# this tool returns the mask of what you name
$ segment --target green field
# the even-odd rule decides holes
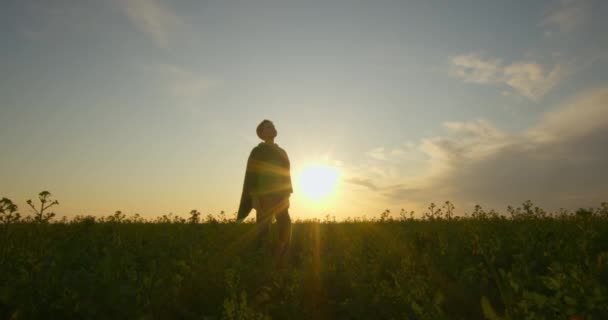
[[[402,319],[608,319],[608,203],[596,209],[548,214],[527,202],[521,208],[511,209],[503,215],[477,208],[465,217],[456,217],[432,209],[419,220],[402,214],[393,219],[387,211],[377,219],[343,221],[301,221],[294,223],[291,250],[285,262],[280,266],[270,250],[260,251],[254,248],[255,224],[236,224],[224,217],[200,216],[200,221],[165,217],[150,221],[118,214],[100,219],[84,217],[56,222],[8,219],[9,210],[4,210],[0,254],[0,304],[3,318],[28,319]]]

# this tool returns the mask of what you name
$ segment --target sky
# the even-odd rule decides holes
[[[608,24],[608,2],[597,0],[508,1],[292,1],[32,0],[3,0],[0,15],[0,196],[15,200],[23,214],[29,213],[25,201],[48,189],[61,204],[54,208],[57,215],[108,215],[117,210],[150,218],[169,213],[184,216],[191,210],[232,215],[238,208],[246,162],[251,149],[259,143],[254,129],[263,118],[273,120],[278,132],[276,143],[289,154],[294,185],[290,211],[293,218],[377,216],[386,209],[397,215],[401,209],[423,212],[430,203],[453,202],[458,213],[470,212],[476,204],[500,211],[528,200],[548,210],[598,206],[608,199]],[[332,167],[340,174],[334,192],[315,202],[299,191],[302,172],[315,163]]]

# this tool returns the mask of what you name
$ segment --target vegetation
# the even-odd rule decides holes
[[[54,214],[46,212],[52,203],[49,192],[40,193],[40,210],[29,201],[35,216],[22,218],[15,203],[5,197],[0,202],[0,318],[31,319],[43,318],[82,319],[492,319],[606,319],[608,315],[608,202],[598,208],[548,213],[528,202],[503,214],[477,207],[464,217],[453,216],[454,206],[448,202],[441,208],[432,204],[419,220],[403,210],[396,218],[387,210],[375,219],[351,219],[338,223],[328,217],[322,221],[299,221],[294,223],[291,249],[286,263],[278,267],[270,251],[254,249],[255,224],[237,224],[223,213],[217,216],[191,211],[189,219],[168,214],[150,221],[137,215],[129,217],[119,211],[108,217],[79,216],[69,220],[53,221]]]

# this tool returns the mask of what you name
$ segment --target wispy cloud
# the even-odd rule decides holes
[[[476,54],[467,54],[453,57],[450,60],[450,65],[449,74],[453,77],[458,78],[466,82],[487,85],[504,85],[509,87],[518,94],[532,100],[537,101],[543,97],[554,87],[560,82],[563,73],[561,65],[556,65],[549,71],[545,71],[543,66],[535,62],[521,61],[516,62],[506,65],[499,59],[484,59]]]
[[[561,0],[558,4],[550,10],[548,12],[541,22],[541,26],[552,28],[556,28],[561,32],[568,33],[576,30],[582,26],[590,17],[589,10],[589,5],[588,1],[582,0]]]
[[[469,54],[452,57],[450,61],[451,63],[450,74],[465,81],[470,83],[485,84],[499,83],[501,80],[503,71],[502,68],[502,61],[498,59],[483,60],[477,54]]]
[[[350,178],[343,181],[346,183],[366,188],[371,191],[380,195],[386,198],[393,199],[414,199],[415,197],[420,195],[421,189],[414,188],[410,188],[402,184],[395,184],[383,186],[379,186],[370,179],[362,178]]]
[[[162,64],[157,66],[157,70],[162,76],[166,80],[170,93],[176,97],[181,98],[199,98],[208,93],[211,88],[218,85],[218,81],[210,78],[197,72],[184,69],[174,65]]]
[[[558,141],[577,139],[592,134],[593,132],[602,130],[602,128],[608,129],[608,88],[598,88],[575,98],[564,106],[554,111],[547,113],[537,125],[526,132],[526,135],[533,141],[540,143],[546,143]]]
[[[403,145],[403,146],[391,149],[386,149],[383,147],[376,148],[367,152],[367,156],[373,159],[383,161],[398,161],[402,158],[408,155],[409,151],[414,147],[412,143],[407,143]]]
[[[555,209],[595,205],[604,200],[608,189],[608,151],[605,147],[608,143],[608,86],[584,93],[543,116],[537,123],[520,133],[508,133],[501,131],[485,120],[466,122],[446,122],[447,135],[423,139],[417,145],[418,151],[427,155],[427,161],[435,165],[421,171],[417,177],[401,176],[402,184],[393,184],[387,187],[379,187],[383,180],[367,178],[364,171],[360,171],[359,178],[349,182],[368,188],[395,203],[417,203],[419,208],[432,201],[451,200],[461,205],[469,206],[480,204],[497,208],[516,204],[528,199]]]
[[[161,48],[167,48],[169,44],[171,34],[176,30],[183,26],[182,20],[167,6],[160,0],[119,0],[118,2],[125,14],[136,28],[147,35]]]
[[[168,100],[171,106],[194,112],[202,111],[209,104],[204,102],[223,84],[221,80],[215,77],[210,76],[200,71],[169,63],[148,63],[140,65],[140,71],[151,79],[149,84],[154,92],[159,98]]]
[[[516,62],[504,68],[505,83],[521,95],[533,100],[539,100],[544,96],[554,87],[559,83],[562,75],[562,68],[560,65],[556,65],[551,71],[545,72],[542,66],[536,63],[526,62]]]
[[[452,132],[477,137],[491,138],[502,137],[504,134],[499,130],[494,127],[487,121],[483,119],[477,119],[477,120],[468,122],[456,121],[452,121],[444,122],[443,126],[448,129]]]
[[[351,184],[362,186],[368,188],[373,191],[378,191],[380,188],[369,179],[355,178],[347,178],[349,179],[345,179],[345,182]]]

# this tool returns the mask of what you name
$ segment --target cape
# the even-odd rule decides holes
[[[287,195],[293,192],[290,173],[290,163],[286,152],[276,144],[271,144],[263,142],[253,148],[248,159],[238,213],[236,219],[243,219],[247,217],[253,208],[252,203],[252,196],[257,196],[271,194],[283,194]]]

